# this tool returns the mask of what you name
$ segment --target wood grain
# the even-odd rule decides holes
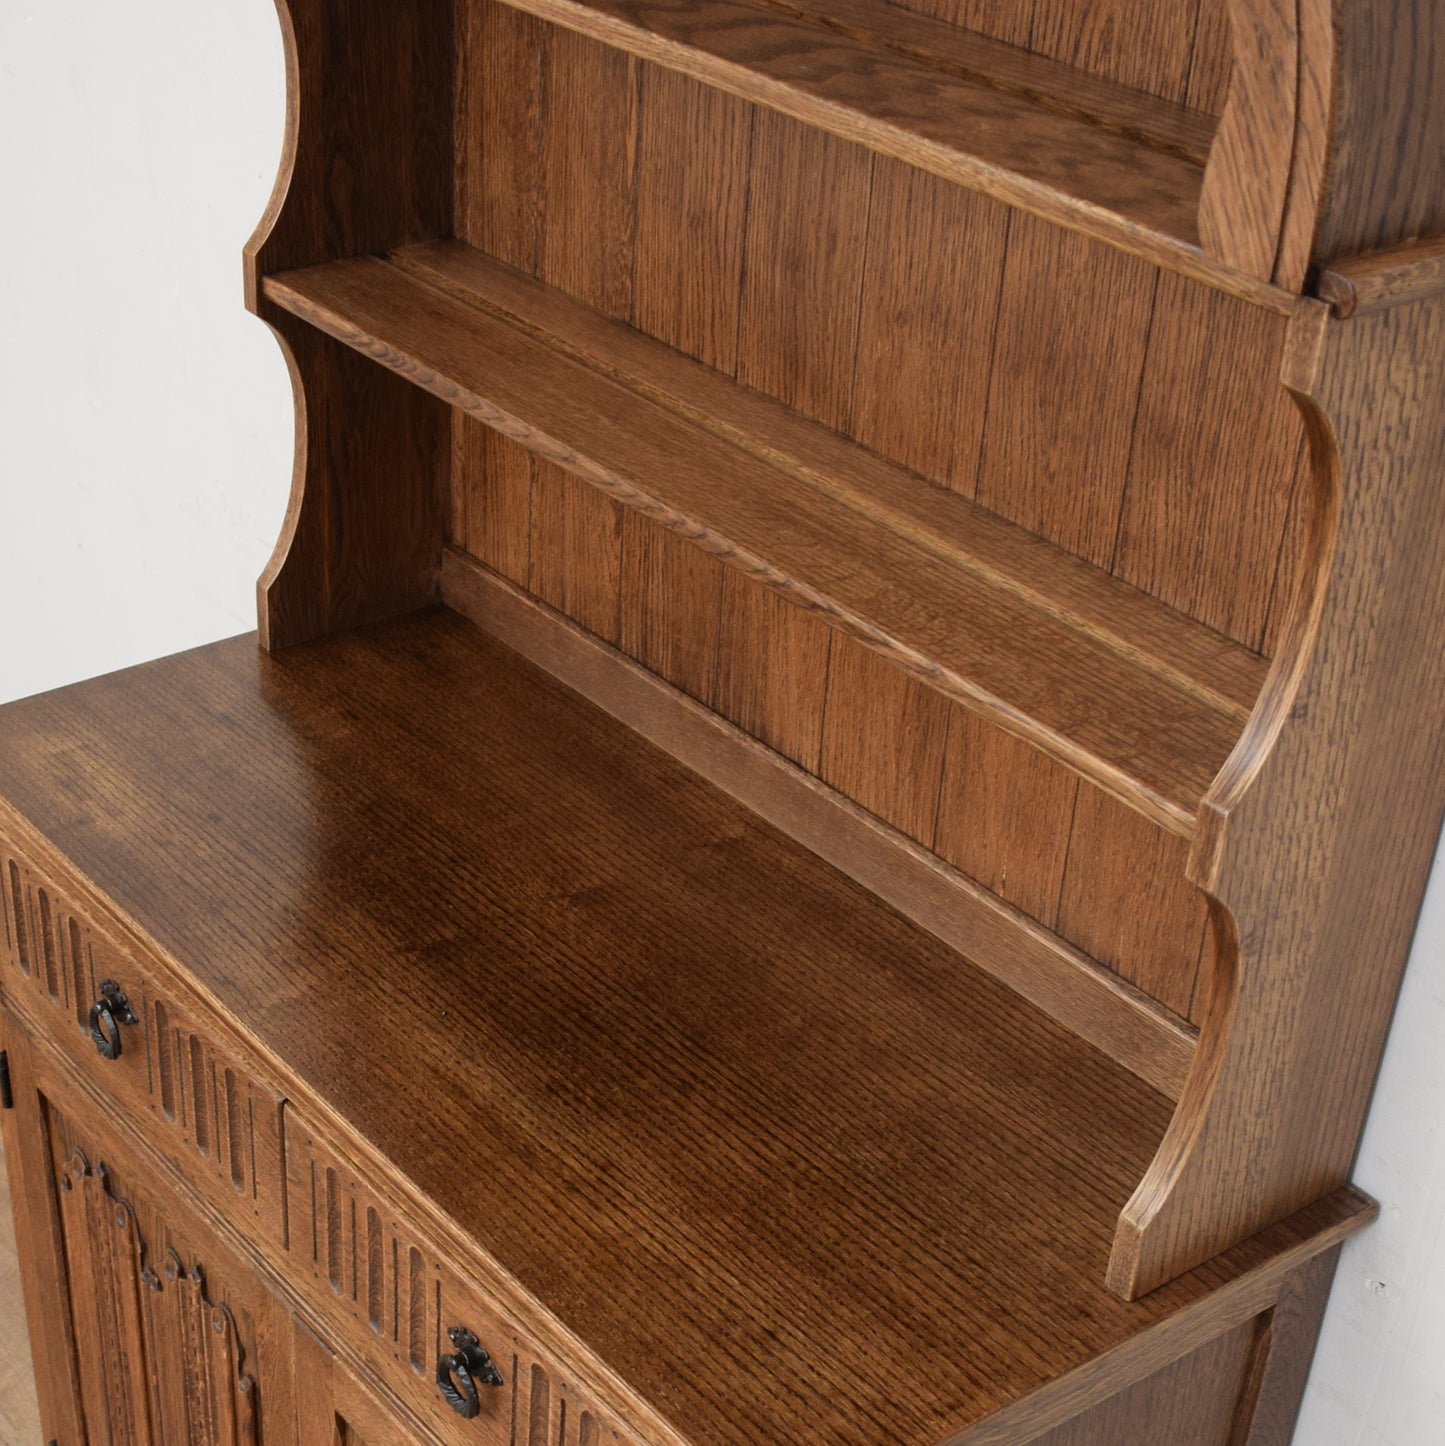
[[[1445,232],[1445,111],[1439,100],[1445,69],[1445,13],[1429,0],[1390,0],[1383,4],[1357,5],[1335,0],[1330,5],[1310,4],[1304,12],[1313,28],[1323,27],[1333,38],[1330,80],[1324,88],[1332,114],[1325,157],[1317,180],[1322,192],[1298,201],[1316,217],[1310,259],[1321,264]]]
[[[1224,1446],[1230,1427],[1256,1328],[1251,1320],[1060,1427],[1033,1438],[1031,1446],[1096,1446],[1100,1443],[1129,1440],[1144,1422],[1157,1440],[1175,1446]]]
[[[1181,1017],[1195,1018],[1196,981],[1207,927],[1206,898],[1186,877],[1187,846],[1093,788],[1080,788],[1072,823],[1055,924],[1062,935]]]
[[[513,581],[525,583],[530,573],[533,455],[505,436],[461,412],[452,413],[452,453],[449,491],[451,506],[450,540]]]
[[[1231,0],[1228,7],[1235,57],[1229,95],[1206,171],[1199,212],[1200,231],[1206,250],[1248,273],[1267,280],[1275,275],[1296,143],[1297,77],[1300,68],[1297,0]]]
[[[634,323],[642,330],[710,366],[732,375],[737,367],[744,242],[752,156],[753,108],[725,93],[708,89],[682,75],[646,65],[641,74],[641,131],[638,167]]]
[[[464,623],[434,614],[271,656],[244,638],[5,709],[0,734],[7,800],[189,972],[233,1026],[259,1042],[255,1062],[308,1117],[345,1123],[351,1151],[387,1160],[418,1221],[448,1221],[447,1239],[487,1241],[489,1255],[693,1440],[798,1441],[822,1418],[927,1446],[1185,1311],[1330,1243],[1362,1210],[1345,1196],[1132,1305],[1108,1297],[1097,1278],[1115,1210],[1168,1113],[1167,1103],[839,875]],[[705,1366],[720,1354],[750,1363],[750,1389]],[[437,1080],[447,1084],[446,1110],[415,1108]],[[186,857],[184,871],[158,865],[160,813],[166,850]],[[456,1117],[486,1120],[485,1131],[456,1130]]]
[[[928,845],[934,837],[950,708],[946,701],[881,658],[845,637],[836,637],[831,648],[819,770],[819,777],[910,837]]]
[[[632,314],[638,115],[638,74],[635,60],[570,31],[555,31],[543,55],[542,84],[547,125],[541,130],[538,275],[542,280],[562,288],[609,315],[627,319]]]
[[[737,380],[776,397],[829,426],[846,431],[851,421],[853,360],[858,344],[858,323],[874,161],[865,151],[770,112],[758,113],[752,136],[752,175],[738,349]]]
[[[1249,1380],[1236,1417],[1236,1434],[1242,1446],[1289,1446],[1309,1375],[1317,1339],[1341,1252],[1338,1247],[1315,1257],[1288,1277],[1274,1307],[1262,1322]]]
[[[778,593],[754,586],[729,569],[723,580],[716,709],[721,715],[812,773],[819,765],[831,635],[821,621],[811,613],[792,607]]]
[[[545,109],[543,83],[545,26],[537,18],[500,3],[461,3],[456,9],[457,85],[454,136],[455,235],[500,259],[536,275],[540,262],[540,213],[543,202],[541,130]]]
[[[986,342],[995,325],[1009,214],[995,203],[883,157],[874,162],[865,275],[853,370],[850,434],[862,443],[971,496],[986,416],[983,406],[994,349]]]
[[[988,396],[988,425],[974,490],[979,502],[1100,567],[1113,566],[1154,299],[1157,273],[1136,260],[1027,217],[1017,217],[1010,231],[1007,265],[1004,270]],[[1059,297],[1088,295],[1111,319],[1101,328],[1094,306],[1060,305]]]
[[[819,25],[781,7],[747,0],[709,0],[705,6],[670,0],[529,0],[519,8],[792,118],[809,127],[866,147],[1280,312],[1288,309],[1288,294],[1218,261],[1199,248],[1196,218],[1204,168],[1193,159],[1093,122],[1089,100],[1041,105],[1005,81],[1002,88],[964,78],[965,67],[919,60],[916,45],[883,43],[865,29]],[[1184,116],[1175,132],[1198,139],[1202,128],[1197,117]],[[1179,147],[1195,154],[1192,141]]]
[[[278,7],[286,56],[287,112],[283,155],[271,202],[245,250],[246,303],[269,321],[259,297],[262,274],[452,234],[453,33],[451,4],[425,0],[403,0],[382,12],[349,5],[343,0],[280,0]]]
[[[408,611],[435,599],[445,529],[448,414],[443,406],[274,308],[272,322],[290,367],[295,399],[296,451],[290,500],[277,545],[257,584],[258,614],[265,647],[283,648],[362,621]]]
[[[1445,804],[1445,760],[1438,726],[1414,711],[1445,688],[1432,631],[1445,611],[1445,546],[1435,492],[1438,458],[1445,444],[1445,300],[1439,297],[1342,322],[1328,320],[1322,303],[1302,303],[1285,373],[1311,426],[1316,473],[1308,588],[1246,741],[1207,802],[1190,873],[1223,907],[1215,911],[1220,958],[1191,1078],[1161,1152],[1122,1218],[1109,1277],[1117,1289],[1139,1291],[1347,1177]]]
[[[6,1262],[7,1285],[5,1327],[7,1339],[18,1339],[14,1352],[6,1355],[4,1415],[33,1440],[41,1436],[81,1440],[82,1427],[74,1365],[73,1331],[55,1286],[64,1259],[58,1216],[50,1180],[39,1100],[32,1081],[29,1056],[21,1032],[8,1011],[0,1007],[0,1043],[6,1048],[15,1108],[0,1112],[5,1150],[0,1162],[7,1179],[7,1208],[0,1211],[0,1223],[14,1230],[7,1243],[13,1253],[16,1241],[25,1245]],[[47,1368],[32,1376],[31,1367],[37,1358]]]
[[[1051,48],[1031,47],[1035,6],[998,0],[915,0],[909,4],[873,4],[866,0],[769,0],[816,23],[912,57],[937,68],[999,90],[1024,96],[1043,108],[1057,110],[1203,164],[1208,156],[1219,108],[1208,86],[1194,87],[1192,67],[1190,93],[1184,104],[1168,102],[1127,82],[1107,79],[1105,67],[1082,68],[1084,53],[1075,40],[1081,15],[1056,4],[1066,18],[1038,28],[1051,31],[1060,53],[1072,48],[1072,58],[1063,63]],[[1178,35],[1172,13],[1163,24],[1157,14],[1144,23],[1167,43]],[[1124,66],[1137,65],[1149,47],[1135,43],[1128,54],[1115,56]],[[1178,7],[1178,22],[1193,28],[1192,6]],[[1099,30],[1108,31],[1108,21],[1094,27],[1093,57],[1100,57]],[[1203,94],[1203,107],[1192,97]]]
[[[1246,645],[1259,648],[1267,632],[1277,563],[1305,433],[1287,390],[1277,382],[1286,333],[1275,317],[1167,276],[1160,279],[1137,419],[1136,438],[1121,526],[1116,567],[1121,576]],[[1180,406],[1182,397],[1209,399],[1207,405]],[[1228,478],[1248,478],[1248,486],[1229,485]],[[1209,548],[1197,546],[1201,535],[1210,539]]]
[[[1161,7],[1136,0],[1055,0],[1035,4],[1029,47],[1077,68],[1107,77],[1133,89],[1160,96],[1181,99],[1185,94],[1201,4],[1196,0]]]
[[[622,514],[616,503],[540,456],[534,459],[530,532],[531,548],[528,588],[538,596],[577,618],[582,625],[608,641],[617,641],[621,624]]]
[[[1033,742],[1175,832],[1188,832],[1194,807],[1237,739],[1237,713],[1217,707],[1048,609],[1043,609],[971,572],[944,567],[942,559],[812,488],[790,489],[807,506],[788,505],[789,478],[502,321],[375,260],[368,259],[270,280],[267,292],[314,323],[624,502],[680,532],[879,651],[921,679]],[[1128,710],[1100,707],[1100,696],[1131,698]]]
[[[1035,857],[1049,858],[1050,843],[1037,815],[1042,790],[1027,787],[1030,764],[1066,788],[1056,824],[1049,906],[1057,896],[1075,784],[1072,776],[1018,741],[955,709],[952,716],[936,846],[988,886],[981,887],[846,798],[712,712],[694,704],[624,654],[618,653],[464,555],[453,551],[447,556],[443,588],[447,604],[750,808],[1163,1093],[1176,1097],[1196,1042],[1191,1027],[1003,901],[1024,903],[1028,894],[1016,883],[1019,872],[1036,877]],[[823,690],[821,675],[805,708],[786,716],[811,716],[816,739]],[[1009,767],[1021,773],[1025,786],[1011,794]],[[977,811],[998,801],[1005,805],[981,817]],[[774,651],[763,638],[758,653],[770,658]],[[979,804],[979,794],[992,783],[998,788]],[[985,864],[1002,856],[992,876]],[[966,767],[967,785],[953,781]],[[994,830],[1005,832],[1001,849]]]
[[[1257,695],[1266,671],[1261,659],[1095,567],[955,494],[947,493],[780,404],[732,385],[726,378],[547,288],[540,287],[464,245],[444,243],[402,249],[392,262],[466,304],[482,308],[696,424],[881,522],[950,562],[1051,612],[1067,615],[1083,628],[1189,688],[1245,716]],[[1033,313],[1034,324],[1052,330],[1067,324],[1053,310]],[[915,291],[919,304],[906,312],[908,326],[925,325],[924,298]],[[1078,513],[1072,488],[1058,501],[1061,514]],[[1206,474],[1211,494],[1227,484],[1230,473]],[[985,400],[983,366],[975,375],[979,405]],[[1206,352],[1212,341],[1207,333],[1191,343]],[[1127,392],[1122,399],[1132,417],[1138,402]],[[1047,425],[1047,413],[1027,418],[1033,425]],[[1008,418],[1021,426],[1026,416],[1017,409]]]
[[[1013,736],[993,728],[962,709],[954,708],[950,715],[934,848],[941,857],[1050,930],[1056,928],[1060,890],[1079,781],[1075,775]]]
[[[719,655],[725,570],[722,563],[688,544],[676,534],[631,511],[623,518],[623,550],[621,648],[648,668],[702,702],[712,704],[718,692]]]
[[[1342,260],[1321,270],[1317,282],[1317,294],[1330,304],[1336,316],[1345,319],[1353,315],[1427,299],[1445,288],[1445,237]]]

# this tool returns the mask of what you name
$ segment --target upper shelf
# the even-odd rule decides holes
[[[1211,117],[911,12],[872,0],[830,0],[824,15],[802,0],[506,0],[528,12],[920,168],[1279,312],[1292,305],[1292,295],[1210,256],[1201,248],[1198,216],[1214,122]]]
[[[923,682],[1042,749],[1161,825],[1187,836],[1204,795],[1242,732],[1267,668],[1263,659],[1080,560],[697,363],[458,242],[407,247],[388,260],[360,258],[271,277],[264,290],[273,301],[753,576],[885,655]]]

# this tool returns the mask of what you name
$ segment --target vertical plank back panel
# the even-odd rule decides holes
[[[755,116],[737,375],[742,382],[769,393],[839,430],[848,430],[852,415],[852,387],[874,160],[868,152],[770,111]]]
[[[1144,0],[946,0],[888,0],[912,11],[947,21],[1065,63],[1101,77],[1218,115],[1223,107],[1229,76],[1229,34],[1224,0],[1181,0],[1163,7]]]
[[[547,29],[537,18],[506,5],[461,3],[457,9],[458,79],[455,106],[456,195],[454,209],[457,234],[486,252],[533,275],[537,272],[541,191],[542,66]]]
[[[1115,571],[1126,580],[1257,650],[1266,636],[1275,577],[1304,444],[1302,419],[1283,387],[1276,385],[1285,337],[1279,319],[1226,296],[1167,275],[1160,277],[1156,313],[1170,322],[1153,328],[1146,365]]]
[[[546,122],[542,129],[538,275],[543,281],[560,288],[608,314],[625,319],[631,318],[636,207],[635,183],[638,116],[638,61],[568,30],[554,29],[543,55],[542,81]]]
[[[676,73],[646,66],[642,73],[637,235],[635,324],[642,330],[731,376],[736,371],[744,243],[755,109],[735,98]]]
[[[523,269],[1060,544],[1255,649],[1276,631],[1275,586],[1301,447],[1301,426],[1277,380],[1284,320],[838,139],[485,0],[471,0],[459,10],[458,45],[488,58],[458,96],[457,226],[462,239]],[[1130,34],[1123,10],[1090,16],[1091,34]],[[1258,482],[1251,508],[1233,501],[1242,467]]]
[[[1152,267],[1102,245],[1021,214],[1014,218],[1003,282],[989,392],[988,423],[975,494],[980,502],[1104,568],[1112,564],[1152,311],[1156,274]],[[1088,305],[1060,304],[1066,297],[1088,297]]]
[[[986,414],[979,401],[987,395],[1001,272],[1011,217],[1004,206],[881,156],[875,162],[866,269],[853,382],[852,435],[870,447],[969,495],[973,491]]]
[[[457,94],[457,231],[461,238],[1016,522],[1256,649],[1270,646],[1287,611],[1297,559],[1300,423],[1278,382],[1283,321],[902,164],[486,0],[461,5],[456,33],[468,78]],[[451,541],[851,798],[1182,1015],[1194,1008],[1204,924],[1202,896],[1184,881],[1182,845],[1025,744],[957,707],[767,588],[467,418],[453,423]],[[1228,41],[1220,0],[1182,5],[1144,32],[1133,0],[1051,11],[972,0],[919,0],[918,9],[1208,109],[1226,71],[1213,52]]]

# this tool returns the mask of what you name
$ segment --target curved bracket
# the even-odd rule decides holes
[[[1219,959],[1196,1058],[1162,1148],[1120,1219],[1107,1279],[1117,1294],[1136,1297],[1346,1183],[1445,806],[1445,730],[1433,712],[1445,694],[1445,510],[1439,506],[1439,458],[1445,454],[1445,296],[1346,322],[1330,319],[1321,303],[1302,302],[1295,316],[1285,378],[1307,418],[1317,486],[1310,559],[1296,614],[1247,733],[1205,802],[1191,860],[1191,875],[1210,894]]]
[[[266,299],[265,279],[281,272],[452,234],[452,6],[429,0],[400,0],[381,8],[328,0],[276,0],[286,55],[287,115],[283,153],[269,205],[245,251],[246,302],[276,333],[292,377],[296,418],[296,459],[288,510],[272,557],[257,586],[262,646],[275,650],[364,622],[430,604],[439,596],[450,419],[445,405],[316,332]]]

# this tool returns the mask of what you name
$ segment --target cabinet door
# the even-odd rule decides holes
[[[246,1263],[209,1231],[187,1203],[146,1171],[119,1132],[42,1060],[9,1018],[5,1030],[15,1108],[6,1112],[6,1142],[27,1270],[27,1300],[46,1430],[62,1446],[289,1446],[298,1441],[293,1320]]]

